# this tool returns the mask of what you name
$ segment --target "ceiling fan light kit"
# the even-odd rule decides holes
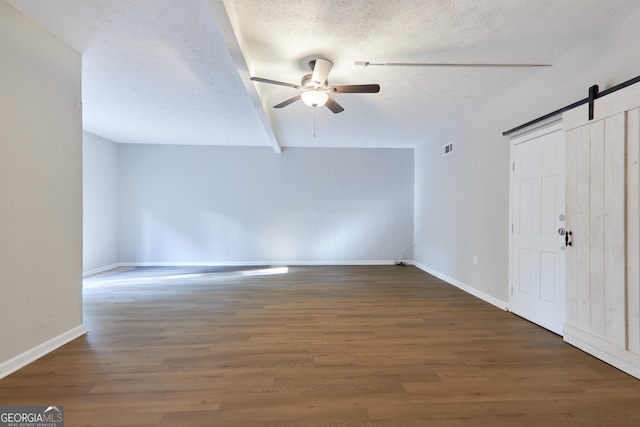
[[[301,93],[301,97],[302,101],[307,105],[311,107],[316,107],[325,105],[327,102],[329,97],[327,93],[321,90],[315,89],[311,89]]]
[[[338,93],[377,93],[381,90],[379,84],[349,85],[344,85],[330,86],[327,79],[329,73],[333,67],[333,63],[326,59],[319,58],[308,62],[313,74],[307,74],[302,77],[300,86],[294,84],[258,77],[249,78],[253,81],[289,87],[300,90],[299,94],[274,106],[274,108],[283,108],[301,99],[305,105],[312,107],[325,106],[334,113],[340,113],[345,109],[333,99],[329,94]]]

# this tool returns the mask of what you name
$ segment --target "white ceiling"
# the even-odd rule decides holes
[[[294,0],[6,0],[83,56],[83,117],[86,130],[118,142],[255,146],[292,147],[414,147],[454,124],[459,114],[482,105],[488,99],[544,70],[537,68],[507,69],[354,66],[354,61],[387,62],[423,62],[542,63],[553,64],[562,54],[615,25],[640,6],[636,0]],[[337,115],[323,107],[314,110],[299,101],[281,110],[270,107],[298,93],[293,88],[250,82],[251,75],[297,84],[308,71],[308,61],[320,55],[335,62],[328,79],[333,85],[375,83],[382,85],[379,94],[337,94],[333,97],[346,109]]]

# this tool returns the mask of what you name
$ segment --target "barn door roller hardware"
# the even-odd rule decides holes
[[[634,84],[640,82],[640,76],[639,76],[600,92],[597,84],[590,87],[588,97],[559,109],[521,125],[509,130],[502,132],[502,136],[507,136],[513,133],[550,118],[587,103],[589,104],[588,120],[593,120],[594,116],[594,110],[595,100]]]
[[[598,85],[594,85],[589,88],[588,104],[589,102],[588,115],[588,121],[593,120],[594,116],[594,112],[595,100],[598,96],[599,87]]]

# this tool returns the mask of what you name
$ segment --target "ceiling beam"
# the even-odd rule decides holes
[[[243,40],[239,29],[236,16],[232,6],[228,0],[209,0],[210,5],[218,28],[220,31],[229,52],[235,64],[240,77],[248,93],[254,107],[268,137],[274,149],[278,153],[282,153],[282,147],[274,130],[273,119],[271,115],[271,109],[266,107],[250,78],[251,74],[249,68],[248,58]]]

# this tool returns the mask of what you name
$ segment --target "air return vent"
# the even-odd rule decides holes
[[[442,155],[443,157],[447,155],[451,154],[451,153],[453,149],[453,142],[450,142],[442,147]]]

